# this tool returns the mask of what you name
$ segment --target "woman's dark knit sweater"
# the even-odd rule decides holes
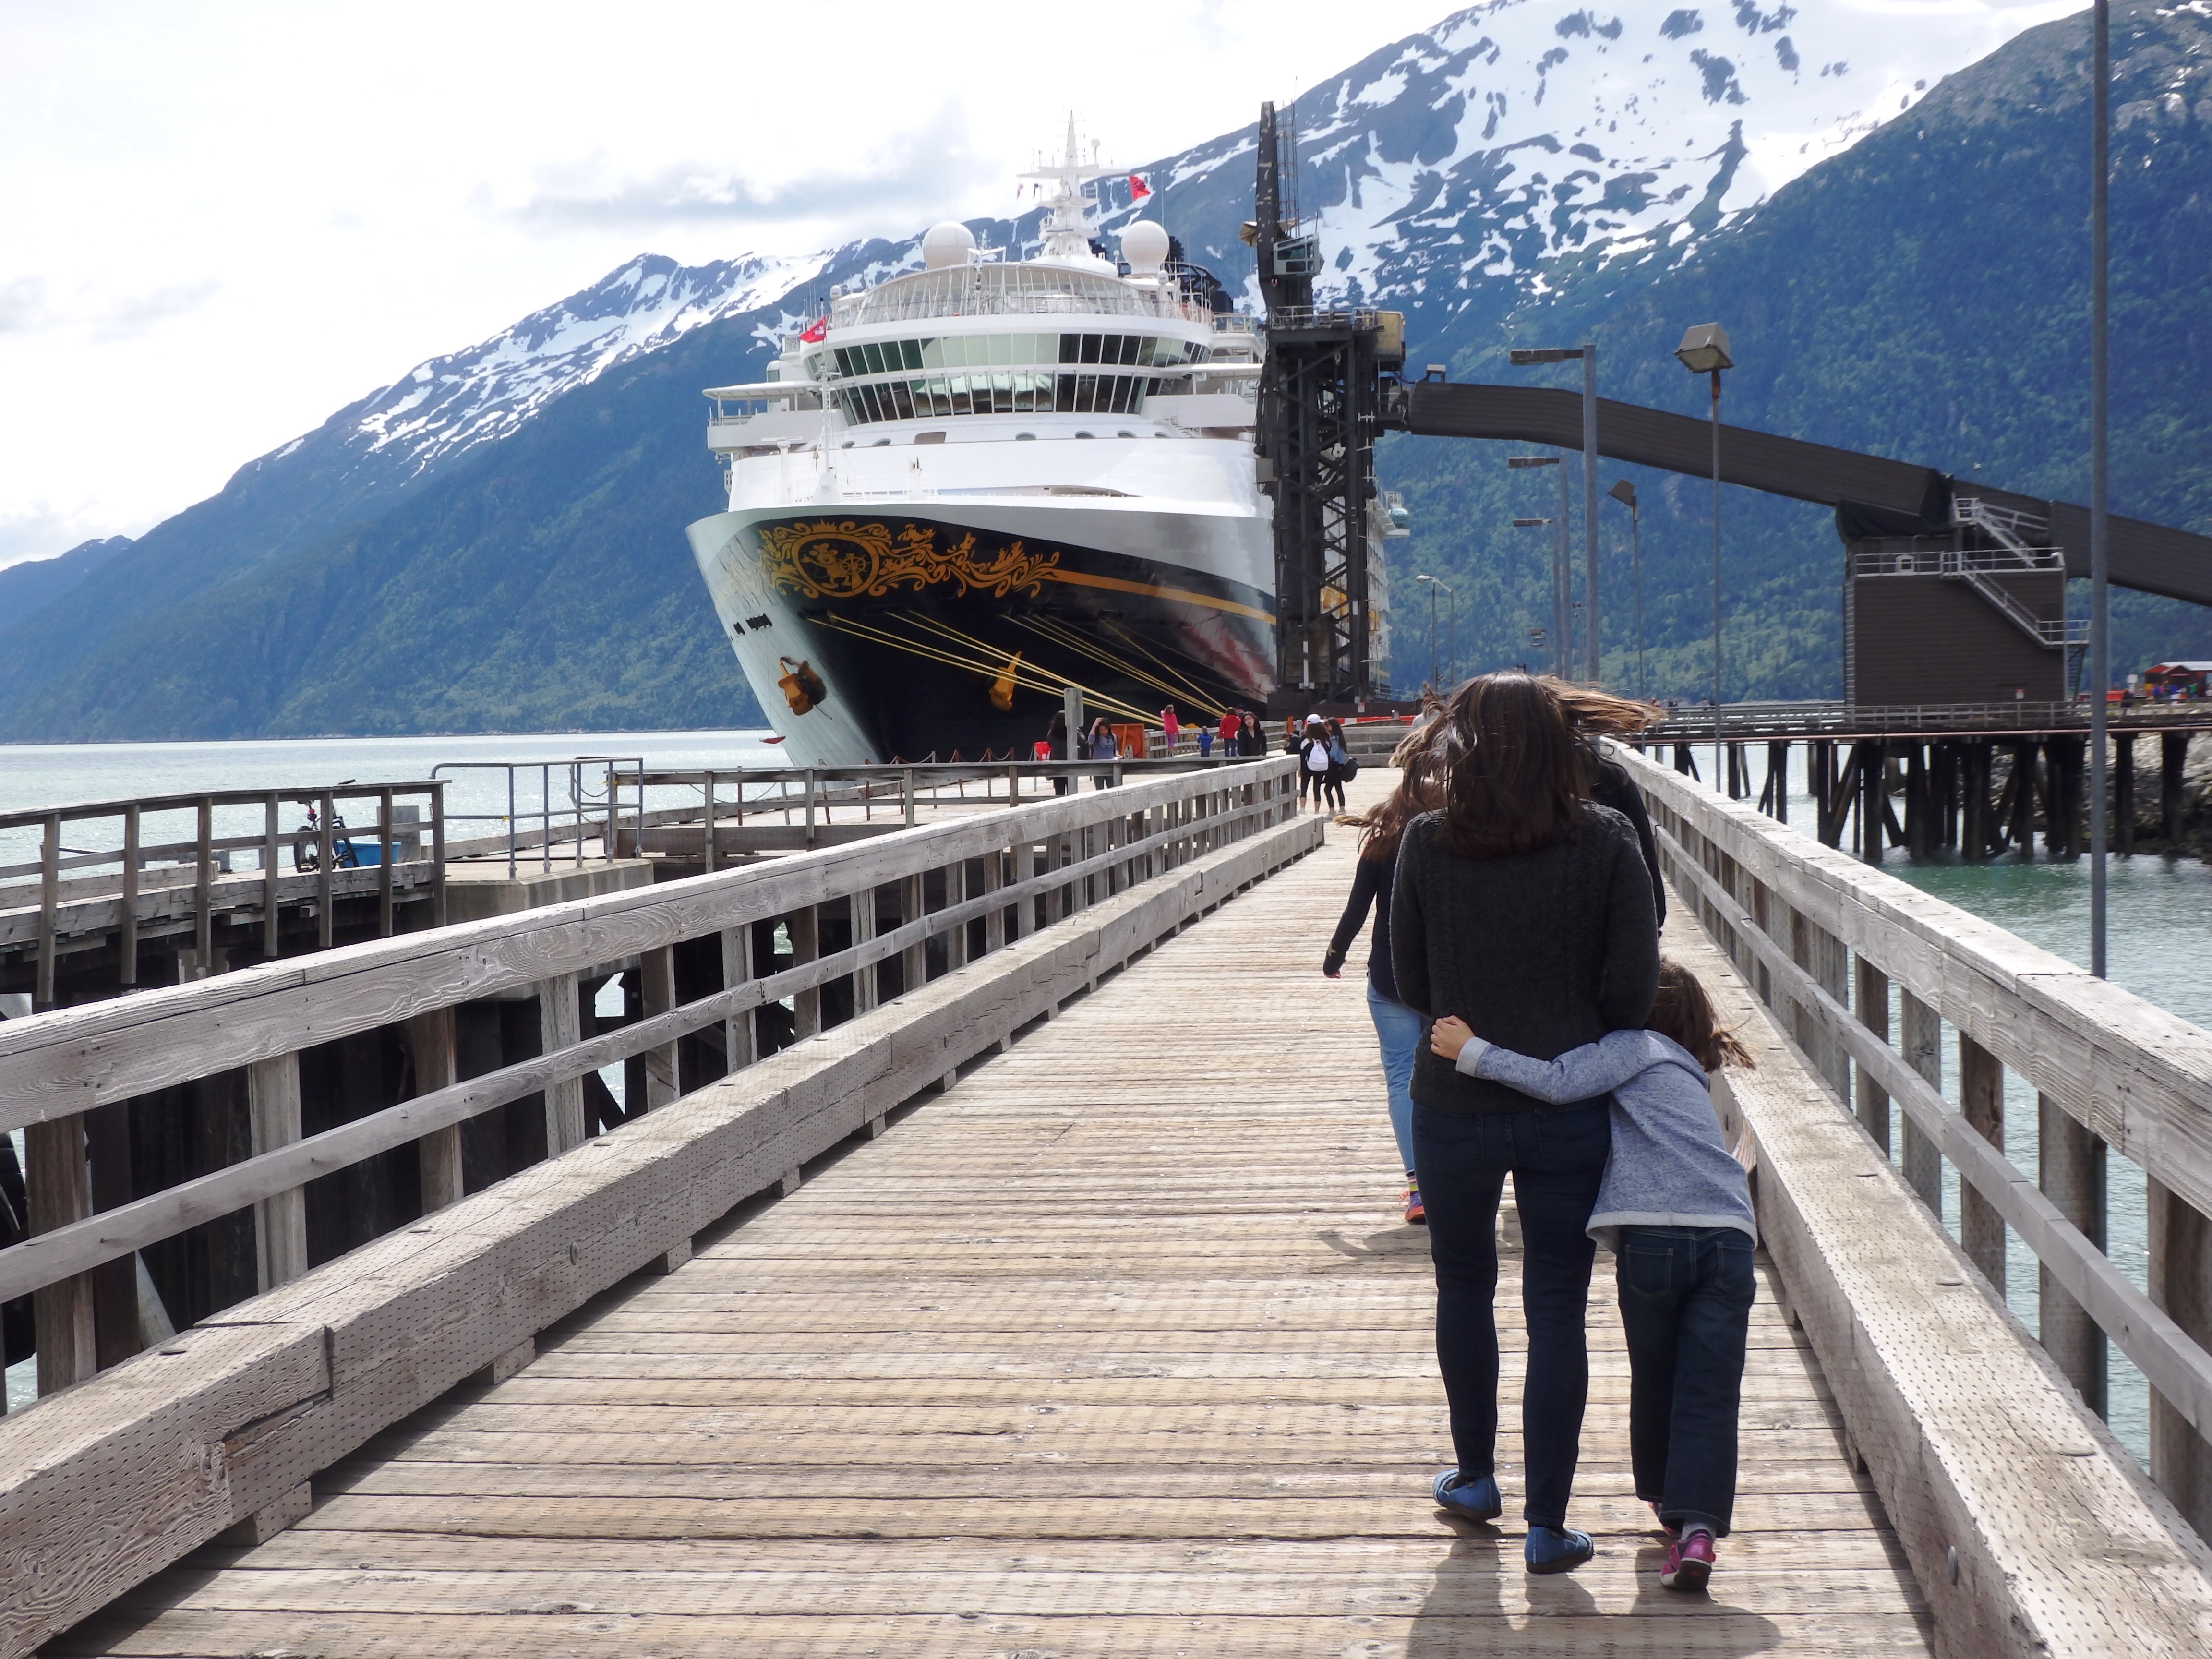
[[[1393,884],[1391,945],[1398,1000],[1432,1018],[1451,1013],[1468,1022],[1478,1038],[1546,1060],[1620,1029],[1643,1027],[1658,988],[1658,931],[1650,881],[1634,830],[1620,812],[1592,804],[1575,838],[1530,854],[1479,860],[1448,854],[1438,843],[1442,814],[1426,814],[1410,823],[1401,841]],[[1530,1098],[1503,1085],[1462,1075],[1423,1044],[1416,1060],[1412,1093],[1420,1106],[1455,1113],[1526,1110]]]

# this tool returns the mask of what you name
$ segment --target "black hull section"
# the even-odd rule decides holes
[[[732,592],[719,591],[716,569],[702,562],[741,659],[774,723],[790,737],[795,757],[834,756],[856,735],[875,761],[1029,757],[1061,707],[1064,680],[1084,688],[1086,710],[1115,723],[1159,724],[1159,711],[1172,705],[1184,725],[1212,724],[1223,707],[1260,708],[1273,685],[1272,594],[1188,568],[1028,535],[1018,538],[919,515],[747,514],[717,562]],[[1155,515],[1130,514],[1134,530]]]

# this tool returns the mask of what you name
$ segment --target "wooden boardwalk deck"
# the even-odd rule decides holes
[[[316,1480],[313,1513],[258,1548],[206,1548],[48,1647],[67,1655],[1915,1655],[1928,1650],[1923,1605],[1876,1503],[1842,1455],[1835,1413],[1808,1349],[1764,1293],[1754,1316],[1738,1528],[1710,1597],[1658,1589],[1659,1542],[1627,1482],[1625,1368],[1603,1258],[1590,1315],[1595,1376],[1575,1517],[1599,1536],[1599,1558],[1572,1577],[1531,1579],[1519,1565],[1519,1524],[1454,1531],[1425,1497],[1449,1447],[1428,1337],[1431,1299],[1423,1234],[1397,1224],[1393,1154],[1359,980],[1319,977],[1320,945],[1350,878],[1350,836],[1344,836],[1167,944],[779,1201],[743,1211],[672,1276],[631,1279],[540,1339],[538,1359],[506,1382],[451,1395]],[[1517,1419],[1517,1340],[1508,1312],[1508,1426]],[[1517,1441],[1503,1444],[1510,1516],[1517,1510]],[[1518,1301],[1510,1257],[1500,1305]]]

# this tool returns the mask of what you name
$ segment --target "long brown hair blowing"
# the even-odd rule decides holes
[[[1523,672],[1500,672],[1470,678],[1451,696],[1428,746],[1428,754],[1449,770],[1441,846],[1460,856],[1483,859],[1532,853],[1575,836],[1589,799],[1585,751],[1553,683]]]
[[[1721,1027],[1708,993],[1693,974],[1675,959],[1662,958],[1657,993],[1646,1027],[1674,1041],[1690,1053],[1709,1073],[1719,1070],[1724,1062],[1749,1069],[1756,1064],[1748,1050],[1732,1031]]]
[[[1559,700],[1570,724],[1584,735],[1629,737],[1663,718],[1663,710],[1653,704],[1619,696],[1595,688],[1568,683],[1544,676],[1544,682]]]
[[[1430,755],[1428,744],[1429,727],[1418,728],[1400,742],[1390,759],[1399,770],[1399,782],[1389,795],[1363,813],[1339,815],[1334,822],[1360,830],[1359,857],[1385,862],[1395,859],[1406,826],[1415,817],[1442,806],[1444,799],[1444,776]]]

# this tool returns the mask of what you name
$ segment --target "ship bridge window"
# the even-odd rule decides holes
[[[1039,412],[1139,414],[1146,397],[1161,391],[1161,380],[1133,373],[1054,374],[1025,370],[962,374],[866,381],[836,387],[831,395],[852,425],[950,416]]]
[[[1206,361],[1208,348],[1201,343],[1137,334],[1070,332],[1062,334],[990,333],[878,342],[840,348],[809,361],[817,379],[833,364],[836,377],[847,379],[914,372],[984,368],[1091,364],[1170,369]]]

